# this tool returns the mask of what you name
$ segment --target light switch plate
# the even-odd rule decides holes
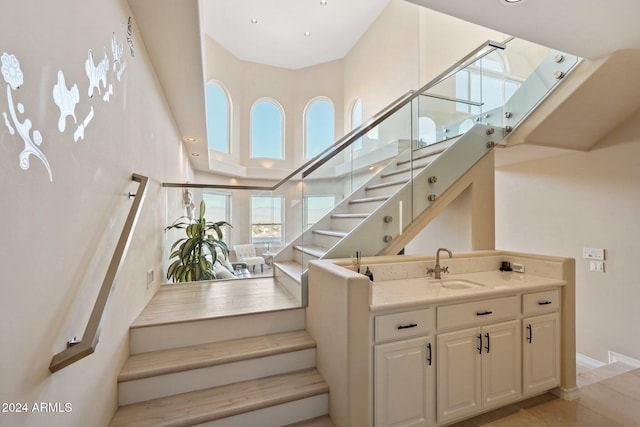
[[[604,272],[604,262],[600,261],[590,261],[590,271],[593,272]]]
[[[605,249],[601,248],[583,248],[583,259],[600,260],[605,260]]]

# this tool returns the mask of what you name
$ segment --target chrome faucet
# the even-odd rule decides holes
[[[440,267],[440,252],[443,251],[447,252],[450,259],[453,256],[451,250],[444,248],[438,248],[436,252],[436,263],[434,268],[427,268],[427,275],[434,273],[434,279],[441,279],[441,273],[449,273],[448,266],[444,267]]]

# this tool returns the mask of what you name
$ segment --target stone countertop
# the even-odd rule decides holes
[[[457,274],[444,274],[442,279],[444,283],[454,280],[467,280],[483,286],[477,286],[461,289],[453,289],[445,287],[437,280],[429,277],[410,278],[372,282],[370,311],[375,312],[405,308],[409,309],[438,304],[455,302],[481,298],[489,298],[512,294],[516,292],[542,290],[550,287],[566,285],[567,281],[523,273],[494,271]]]

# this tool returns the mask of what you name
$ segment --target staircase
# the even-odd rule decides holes
[[[315,367],[315,342],[304,329],[304,309],[298,308],[237,316],[163,323],[134,324],[130,331],[131,355],[118,377],[119,408],[110,426],[182,426],[193,425],[222,426],[281,426],[313,420],[313,425],[332,426],[328,416],[328,386]]]

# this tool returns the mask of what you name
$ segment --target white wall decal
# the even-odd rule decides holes
[[[94,111],[92,106],[90,111],[84,120],[78,127],[74,133],[74,141],[77,141],[76,142],[80,139],[84,139],[84,131],[93,118],[94,116]]]
[[[123,73],[127,65],[126,60],[122,59],[124,48],[122,43],[117,42],[115,31],[112,36],[112,42],[111,42],[113,57],[113,70],[116,74],[117,80],[120,81]]]
[[[20,167],[24,170],[29,169],[30,163],[29,157],[33,155],[42,161],[48,172],[50,181],[52,181],[52,174],[50,166],[44,154],[37,148],[43,141],[41,133],[37,130],[31,131],[32,124],[30,120],[25,118],[23,122],[20,122],[17,116],[16,111],[22,116],[25,111],[23,104],[19,102],[14,108],[13,95],[13,91],[18,89],[23,83],[23,74],[18,59],[13,55],[4,53],[0,59],[2,64],[1,71],[4,79],[7,84],[7,97],[9,108],[9,113],[13,123],[13,127],[9,122],[6,112],[3,115],[5,119],[5,123],[12,135],[17,131],[25,143],[25,147],[19,156],[19,161]]]
[[[85,63],[85,68],[86,74],[89,79],[88,97],[92,97],[93,95],[94,89],[97,89],[99,94],[101,94],[100,83],[102,83],[103,88],[107,89],[107,73],[109,70],[109,61],[105,52],[102,60],[96,66],[94,63],[92,50],[90,48],[88,52],[88,57]]]
[[[79,91],[77,85],[74,84],[70,90],[67,89],[63,72],[59,69],[58,74],[58,81],[53,90],[53,98],[60,111],[60,117],[58,121],[58,128],[60,132],[64,132],[66,127],[66,117],[71,116],[76,124],[77,122],[75,112],[75,108],[79,101]]]

